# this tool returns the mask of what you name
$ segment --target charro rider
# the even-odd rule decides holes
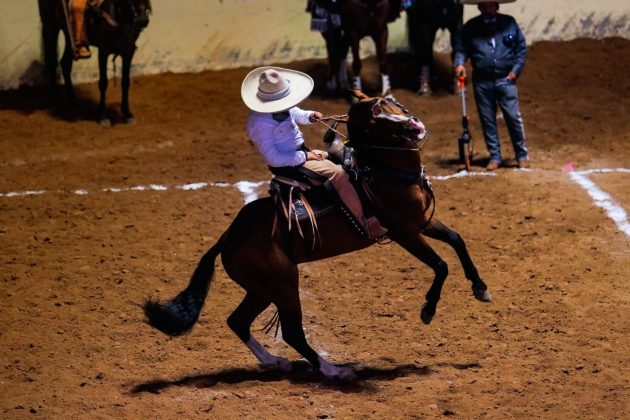
[[[358,194],[350,182],[348,175],[342,167],[325,158],[323,151],[309,150],[305,147],[303,134],[297,125],[313,123],[321,120],[323,116],[320,112],[300,109],[297,105],[308,97],[312,91],[314,83],[312,78],[306,74],[298,71],[275,67],[260,67],[250,72],[243,81],[241,91],[242,99],[250,111],[247,121],[247,132],[269,166],[275,168],[303,166],[329,179],[343,203],[369,233],[370,237],[375,238],[382,236],[385,232],[375,217],[365,218]]]

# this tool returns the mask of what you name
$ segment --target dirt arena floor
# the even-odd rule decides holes
[[[271,351],[295,360],[292,374],[264,371],[224,323],[244,292],[227,277],[220,264],[199,322],[190,334],[172,340],[144,324],[140,304],[147,298],[169,298],[185,286],[199,259],[227,227],[245,200],[236,182],[265,182],[270,176],[245,132],[246,110],[240,99],[240,82],[250,69],[134,78],[130,97],[137,124],[123,125],[118,114],[120,82],[109,91],[114,126],[105,129],[93,121],[97,84],[79,85],[80,111],[72,113],[66,107],[46,108],[42,91],[28,89],[0,94],[0,370],[0,417],[5,418],[439,418],[630,418],[630,239],[567,170],[630,168],[630,40],[610,39],[533,44],[519,88],[533,168],[525,171],[506,166],[491,176],[449,177],[458,172],[456,139],[460,133],[460,99],[440,90],[434,97],[415,96],[409,55],[391,55],[393,94],[426,123],[432,134],[422,156],[434,183],[438,218],[461,233],[495,300],[490,305],[475,301],[454,252],[445,245],[432,241],[451,269],[432,325],[423,326],[418,315],[433,273],[393,243],[301,267],[305,330],[313,347],[335,363],[355,367],[359,380],[350,384],[331,383],[313,371],[278,337],[257,330],[257,337]],[[583,175],[626,211],[630,211],[630,171]],[[303,106],[330,114],[345,113],[349,104],[342,98],[330,99],[316,92]],[[485,174],[486,153],[475,112],[471,120],[476,147],[474,174]],[[325,69],[322,60],[290,64],[311,74],[321,86]],[[304,127],[310,147],[322,147],[323,125]],[[365,91],[374,92],[376,76],[374,60],[365,62]],[[502,120],[504,158],[514,157]],[[268,309],[254,325],[260,330],[273,312]],[[439,56],[443,72],[448,65],[445,57]],[[264,183],[256,192],[266,194]]]

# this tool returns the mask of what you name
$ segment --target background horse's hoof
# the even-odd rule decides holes
[[[135,124],[136,121],[134,117],[132,116],[130,117],[125,117],[124,122],[127,124]]]
[[[427,302],[425,302],[422,307],[420,317],[422,321],[425,325],[429,325],[431,322],[435,314],[435,308],[431,309],[429,307]]]
[[[477,290],[473,289],[473,293],[475,298],[480,301],[485,302],[491,302],[492,300],[491,294],[486,290]]]
[[[107,118],[106,117],[100,119],[99,122],[100,125],[106,128],[110,128],[112,126],[111,121]]]

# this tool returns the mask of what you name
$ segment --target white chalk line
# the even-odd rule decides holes
[[[630,173],[630,169],[624,168],[601,168],[577,171],[568,171],[569,178],[585,189],[593,200],[595,205],[605,210],[607,214],[616,224],[620,230],[630,237],[630,224],[627,213],[611,196],[596,185],[588,176],[592,174],[617,173]],[[246,204],[258,198],[258,189],[269,181],[239,181],[233,184],[225,182],[201,182],[189,183],[172,187],[160,184],[151,184],[146,186],[118,187],[103,188],[97,191],[106,192],[147,191],[156,191],[181,190],[186,191],[197,190],[209,187],[219,187],[224,188],[233,187],[239,190],[243,196],[244,203]],[[496,176],[495,172],[470,172],[462,171],[451,175],[441,176],[431,176],[430,179],[442,181],[465,177]],[[55,191],[41,190],[30,190],[28,191],[0,193],[0,197],[19,197],[39,195]],[[83,189],[77,189],[69,192],[79,195],[86,195],[90,194],[89,190]],[[528,173],[536,170],[528,169]],[[57,190],[56,192],[62,193],[65,191]]]
[[[268,181],[239,181],[233,184],[225,182],[198,182],[185,184],[171,187],[161,184],[153,184],[128,187],[109,187],[96,190],[100,192],[111,192],[115,193],[133,191],[155,191],[182,190],[186,191],[197,190],[209,187],[233,187],[239,190],[243,195],[245,204],[255,200],[258,198],[257,190],[264,184],[268,184]],[[431,176],[430,180],[447,180],[456,178],[482,176],[496,176],[496,173],[486,172],[470,172],[462,171],[451,175],[441,176]],[[9,198],[14,197],[34,196],[52,192],[63,193],[63,190],[31,190],[27,191],[0,193],[0,197],[5,197]],[[76,189],[68,192],[78,195],[87,195],[91,192],[86,189]]]
[[[630,223],[628,220],[628,215],[624,209],[617,203],[613,199],[610,195],[597,186],[593,181],[588,178],[588,174],[599,173],[604,173],[619,172],[630,173],[629,169],[621,169],[617,170],[611,169],[603,169],[599,170],[577,171],[569,172],[570,178],[587,191],[587,192],[593,200],[595,205],[605,210],[609,218],[612,219],[620,230],[630,237]]]

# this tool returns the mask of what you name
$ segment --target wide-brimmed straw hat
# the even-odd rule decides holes
[[[468,4],[470,5],[484,3],[490,3],[494,2],[499,3],[511,3],[517,1],[515,0],[461,0],[459,1],[463,4]]]
[[[242,84],[241,91],[242,98],[246,106],[253,111],[264,113],[271,113],[283,111],[295,106],[307,98],[313,90],[314,82],[310,76],[304,73],[294,70],[269,66],[255,69],[246,76]]]

